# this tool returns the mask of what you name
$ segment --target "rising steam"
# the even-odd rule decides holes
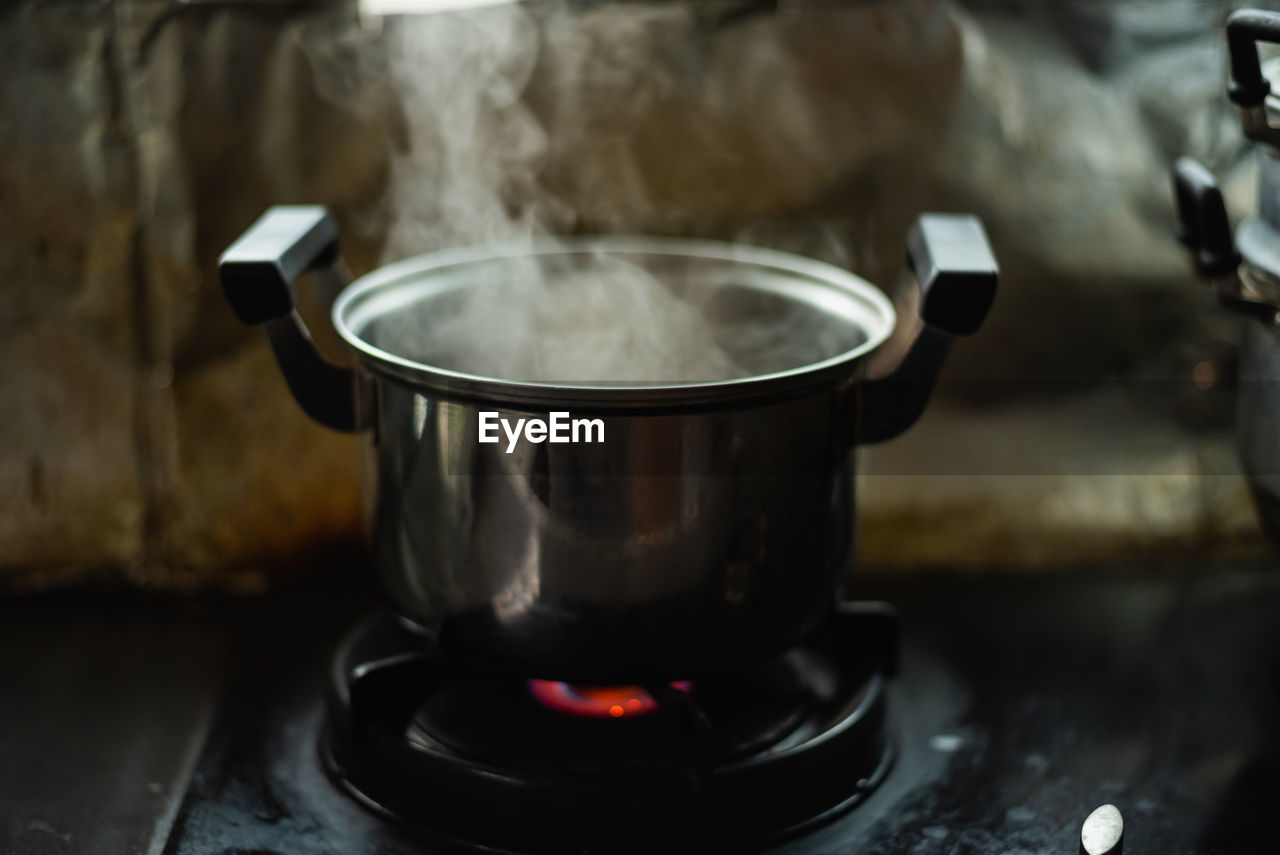
[[[859,333],[793,301],[764,297],[733,282],[732,267],[659,263],[642,255],[622,256],[585,253],[567,263],[532,257],[508,259],[471,269],[464,286],[424,304],[404,307],[363,332],[376,346],[400,356],[466,373],[508,380],[583,383],[600,382],[671,383],[729,379],[800,365],[831,356],[858,344]],[[573,231],[579,212],[541,187],[538,176],[549,151],[548,132],[522,98],[538,67],[540,51],[553,41],[558,51],[571,50],[580,40],[562,37],[547,40],[549,29],[575,26],[573,13],[542,10],[536,18],[523,4],[510,4],[455,13],[409,16],[389,21],[386,33],[390,65],[404,108],[409,144],[393,163],[391,201],[393,220],[386,247],[387,261],[451,246],[532,241]],[[634,166],[597,177],[627,183],[626,187],[601,186],[600,199],[644,192],[639,172]],[[571,57],[557,56],[557,68],[580,67]],[[643,55],[633,50],[618,50],[618,62]]]

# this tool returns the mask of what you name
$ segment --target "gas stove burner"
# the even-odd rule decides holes
[[[564,682],[533,679],[528,682],[529,691],[533,698],[545,707],[575,716],[618,719],[649,714],[661,708],[653,695],[640,686],[606,687],[580,686]],[[679,681],[671,684],[672,689],[688,692],[691,686],[691,681]]]
[[[388,614],[357,626],[340,648],[332,668],[328,718],[320,749],[332,777],[366,806],[433,837],[508,852],[629,851],[677,846],[701,852],[767,842],[807,829],[859,803],[884,778],[893,756],[886,730],[886,681],[896,670],[897,618],[889,607],[871,603],[842,603],[821,636],[780,656],[729,672],[701,674],[691,681],[605,689],[519,678],[460,665],[430,649]]]

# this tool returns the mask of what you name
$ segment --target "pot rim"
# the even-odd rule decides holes
[[[339,295],[331,310],[332,325],[368,370],[436,393],[512,404],[591,407],[659,407],[747,401],[797,393],[844,379],[852,381],[855,365],[888,340],[898,320],[892,302],[872,283],[836,265],[784,251],[714,240],[634,235],[599,236],[546,237],[442,249],[383,266],[357,279]],[[384,313],[368,306],[374,295],[411,280],[428,281],[433,272],[474,263],[526,256],[589,252],[682,256],[756,266],[806,278],[822,286],[834,288],[860,303],[864,314],[858,321],[866,336],[859,345],[824,360],[774,372],[733,379],[679,383],[566,383],[509,380],[445,369],[395,355],[372,345],[357,332],[372,316]]]

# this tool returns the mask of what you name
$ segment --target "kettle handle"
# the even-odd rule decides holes
[[[224,292],[239,320],[249,325],[264,325],[275,356],[291,393],[308,416],[335,430],[354,431],[361,427],[354,371],[330,363],[319,353],[303,320],[295,311],[297,278],[310,271],[326,271],[333,277],[345,277],[339,272],[338,229],[330,213],[322,206],[273,206],[240,237],[219,259],[219,275]]]
[[[1185,247],[1192,253],[1197,274],[1208,279],[1230,274],[1238,267],[1240,260],[1235,244],[1222,192],[1212,172],[1192,158],[1182,157],[1175,163],[1172,176],[1179,226],[1178,237]]]
[[[1280,14],[1263,10],[1245,9],[1233,13],[1228,19],[1226,27],[1231,73],[1228,93],[1231,100],[1241,107],[1261,106],[1272,88],[1262,72],[1257,46],[1257,42],[1280,43]]]
[[[859,383],[858,423],[855,434],[857,444],[877,443],[896,437],[914,424],[925,409],[954,336],[976,333],[995,299],[999,268],[981,221],[972,215],[922,214],[914,223],[907,238],[907,266],[919,284],[919,317],[899,317],[898,324],[917,327],[915,337],[904,357],[888,376]]]
[[[1250,9],[1234,12],[1228,19],[1226,27],[1230,66],[1229,98],[1240,107],[1244,133],[1249,139],[1280,147],[1280,129],[1269,124],[1265,103],[1272,87],[1262,71],[1258,49],[1259,42],[1280,44],[1280,13]]]
[[[1276,325],[1280,306],[1246,287],[1238,274],[1242,258],[1231,229],[1223,196],[1214,174],[1198,162],[1188,157],[1182,157],[1175,164],[1173,170],[1173,184],[1179,224],[1178,237],[1191,254],[1196,276],[1214,287],[1219,304],[1237,314],[1271,326]],[[1270,229],[1253,219],[1244,223],[1240,232],[1247,245],[1268,246],[1274,241]],[[1260,224],[1266,230],[1259,238],[1252,237]]]

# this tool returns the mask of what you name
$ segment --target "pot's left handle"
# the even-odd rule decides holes
[[[354,371],[330,363],[317,351],[306,325],[295,310],[297,279],[310,270],[326,270],[339,277],[338,229],[330,213],[322,206],[278,206],[271,208],[225,251],[218,262],[221,285],[237,317],[248,325],[265,325],[270,344],[290,391],[306,413],[320,423],[337,430],[353,431],[362,427]]]

